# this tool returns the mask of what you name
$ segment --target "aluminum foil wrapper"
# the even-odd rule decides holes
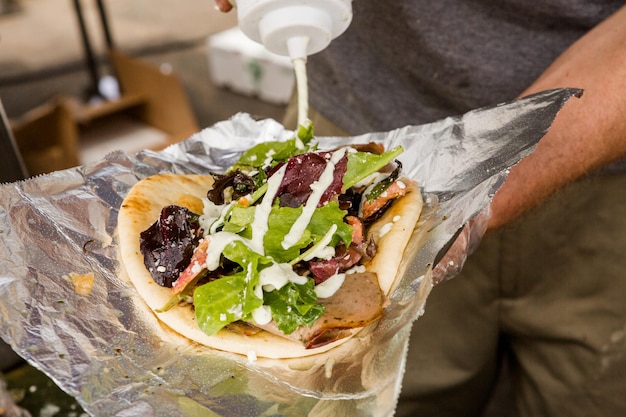
[[[321,149],[347,143],[382,142],[388,148],[401,144],[406,150],[400,158],[406,175],[418,181],[426,198],[426,207],[403,264],[401,281],[392,294],[384,318],[346,343],[325,353],[302,359],[276,360],[239,356],[202,347],[162,326],[137,294],[132,284],[121,278],[116,231],[118,208],[130,188],[140,179],[159,172],[198,173],[223,170],[237,159],[241,151],[261,141],[287,139],[293,135],[274,120],[257,121],[241,113],[160,152],[143,151],[135,155],[114,152],[99,162],[0,187],[0,335],[21,356],[48,375],[65,391],[76,398],[91,416],[392,416],[399,393],[411,323],[421,315],[430,286],[429,273],[432,263],[460,227],[485,208],[513,165],[532,152],[562,106],[581,90],[558,89],[429,124],[347,138],[319,138]]]

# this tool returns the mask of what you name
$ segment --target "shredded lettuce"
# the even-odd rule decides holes
[[[290,334],[302,325],[311,326],[324,312],[326,308],[322,305],[317,303],[317,297],[314,290],[314,281],[310,278],[307,283],[302,285],[296,284],[291,282],[279,289],[264,294],[265,305],[270,306],[273,318],[278,328],[286,334]]]

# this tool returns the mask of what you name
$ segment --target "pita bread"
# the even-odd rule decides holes
[[[172,297],[171,289],[157,285],[143,263],[143,256],[140,251],[139,235],[157,219],[163,207],[173,204],[183,206],[197,213],[203,213],[203,199],[213,183],[212,176],[196,175],[160,174],[142,180],[132,187],[122,204],[118,217],[119,248],[124,272],[136,288],[140,297],[161,321],[173,330],[194,341],[213,348],[234,353],[275,359],[304,357],[327,351],[346,341],[349,337],[312,349],[307,349],[299,343],[264,331],[251,335],[245,335],[226,329],[220,330],[217,334],[210,336],[201,331],[195,321],[195,315],[191,306],[176,306],[165,312],[158,312]],[[389,295],[399,277],[399,268],[403,253],[419,218],[423,203],[420,192],[415,183],[407,182],[408,187],[406,195],[395,201],[385,214],[370,229],[368,233],[377,243],[377,254],[365,269],[377,273],[381,288],[385,295]],[[353,329],[349,332],[352,336],[361,329]]]

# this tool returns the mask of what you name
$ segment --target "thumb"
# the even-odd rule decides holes
[[[482,211],[476,215],[462,227],[455,240],[442,258],[435,266],[433,270],[433,282],[435,285],[452,278],[460,273],[468,256],[476,250],[480,243],[486,231],[491,215],[491,209],[489,205]]]

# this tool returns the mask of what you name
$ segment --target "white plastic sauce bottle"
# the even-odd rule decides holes
[[[293,59],[300,58],[305,58],[326,48],[332,40],[342,34],[348,27],[352,19],[352,0],[236,0],[237,13],[239,26],[243,33],[251,39],[264,45],[269,51],[281,55],[289,56]]]
[[[298,125],[306,127],[310,122],[308,118],[308,90],[306,72],[306,60],[308,56],[319,52],[327,47],[331,41],[343,33],[348,27],[352,19],[352,0],[235,0],[230,0],[237,8],[238,23],[241,30],[247,37],[265,46],[267,50],[276,54],[290,57],[294,65],[298,102]]]

